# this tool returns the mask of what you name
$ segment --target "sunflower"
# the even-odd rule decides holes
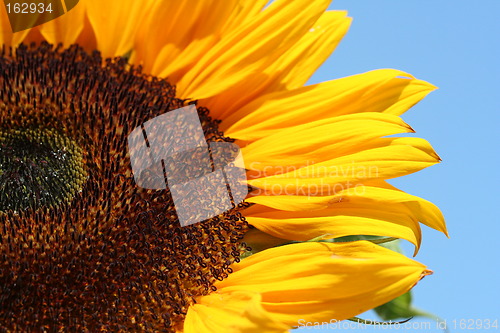
[[[336,47],[351,23],[344,11],[326,11],[330,1],[239,0],[217,1],[113,1],[80,0],[78,5],[57,19],[13,34],[5,9],[1,9],[0,117],[0,328],[10,331],[284,332],[302,323],[347,319],[387,302],[407,292],[430,271],[420,263],[368,241],[331,242],[339,238],[354,235],[384,236],[408,240],[418,250],[421,239],[420,222],[446,234],[444,219],[436,205],[390,186],[385,180],[411,173],[439,162],[439,157],[427,141],[412,137],[395,137],[390,135],[414,132],[399,116],[436,88],[403,72],[388,68],[307,86],[307,80]],[[242,150],[250,192],[245,201],[218,216],[181,228],[170,191],[139,188],[134,180],[127,148],[127,134],[151,118],[195,104],[207,142],[235,142]],[[217,206],[219,194],[200,189],[201,199]]]

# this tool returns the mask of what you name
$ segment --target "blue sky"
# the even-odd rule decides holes
[[[499,148],[498,131],[500,104],[500,87],[498,80],[500,73],[500,0],[465,1],[398,0],[335,0],[329,8],[347,10],[354,19],[350,30],[337,50],[314,77],[311,82],[318,82],[381,68],[401,69],[440,87],[402,117],[417,131],[416,135],[430,141],[443,160],[440,164],[391,182],[409,193],[426,198],[439,206],[446,217],[451,239],[424,226],[422,248],[416,259],[434,270],[434,275],[425,278],[414,290],[414,303],[418,307],[438,315],[448,321],[449,332],[461,332],[460,320],[465,320],[468,326],[475,319],[471,328],[487,319],[500,319],[500,262],[499,239],[500,231],[498,214],[499,198]],[[430,328],[422,325],[420,329],[385,328],[386,331],[442,332],[433,322]],[[334,332],[331,327],[298,330],[302,332]],[[365,332],[380,332],[381,328],[366,327],[357,330]],[[369,312],[364,318],[375,318]],[[414,322],[429,321],[415,319]],[[484,332],[496,330],[477,330]]]

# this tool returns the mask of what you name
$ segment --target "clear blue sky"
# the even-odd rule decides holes
[[[429,140],[443,160],[441,164],[393,181],[395,185],[412,194],[426,198],[439,206],[446,217],[451,239],[423,226],[422,248],[416,259],[434,269],[434,275],[425,278],[414,290],[414,303],[419,307],[436,314],[450,323],[454,320],[467,319],[500,319],[500,222],[498,210],[500,206],[499,156],[500,64],[500,0],[440,0],[335,0],[330,8],[347,10],[354,19],[350,30],[337,50],[314,77],[312,83],[380,68],[394,68],[403,70],[440,87],[402,117],[416,130],[418,136]],[[430,329],[383,329],[386,331],[442,332],[433,324]],[[331,328],[298,330],[302,332],[334,332]],[[357,331],[378,332],[383,330],[369,327]],[[461,332],[465,329],[449,327],[451,332]],[[375,318],[369,314],[364,314],[369,318]],[[474,330],[487,332],[493,330]]]

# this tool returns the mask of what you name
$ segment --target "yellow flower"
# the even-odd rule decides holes
[[[399,70],[383,69],[308,86],[307,80],[336,47],[351,23],[345,12],[327,10],[328,0],[277,0],[266,7],[267,0],[190,1],[82,0],[76,7],[56,20],[12,35],[5,11],[0,11],[1,34],[0,119],[0,197],[0,254],[0,327],[6,331],[43,330],[222,332],[284,332],[303,323],[347,319],[387,302],[411,289],[422,277],[431,273],[424,265],[367,241],[335,243],[306,241],[356,235],[388,236],[409,240],[417,251],[422,238],[419,222],[447,234],[441,211],[434,204],[394,188],[386,180],[412,173],[439,162],[439,157],[427,141],[412,137],[387,137],[394,134],[414,132],[399,116],[436,88]],[[213,219],[179,229],[172,203],[165,192],[135,188],[123,140],[132,129],[153,117],[196,100],[207,141],[235,141],[242,149],[251,192],[243,204]],[[142,67],[142,72],[120,60],[104,61],[91,54],[97,49],[105,59],[128,55],[130,64]],[[64,45],[55,51],[42,41]],[[35,42],[35,46],[15,48],[21,43]],[[248,256],[249,244],[256,253]],[[68,186],[57,179],[71,180]]]

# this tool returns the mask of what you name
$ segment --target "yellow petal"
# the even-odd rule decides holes
[[[151,73],[160,77],[166,77],[171,83],[175,84],[185,73],[188,69],[202,57],[203,53],[216,43],[216,38],[213,34],[206,37],[194,40],[190,44],[183,48],[179,48],[179,46],[175,44],[168,44],[162,48],[155,58],[154,65],[151,70]],[[149,64],[146,60],[144,64]]]
[[[186,1],[155,1],[141,25],[137,38],[136,49],[137,55],[134,61],[143,65],[145,70],[149,73],[163,77],[168,77],[170,83],[176,84],[178,79],[185,74],[185,70],[193,66],[213,45],[220,37],[222,29],[228,24],[231,17],[239,8],[237,0],[220,1],[208,1],[188,0]]]
[[[238,291],[257,292],[261,294],[263,306],[273,318],[290,326],[298,326],[298,320],[313,321],[345,320],[384,303],[408,291],[425,275],[430,273],[425,266],[402,255],[365,241],[345,243],[301,243],[282,246],[266,250],[253,255],[232,266],[234,271],[229,277],[215,284],[221,294]]]
[[[261,295],[255,292],[241,291],[224,293],[215,292],[203,297],[199,297],[196,304],[192,305],[188,310],[184,325],[184,333],[219,333],[223,332],[234,333],[252,333],[257,332],[282,333],[287,331],[288,327],[282,323],[274,320],[263,308],[261,304]]]
[[[348,12],[336,11],[327,11],[321,16],[317,22],[298,44],[298,46],[285,54],[282,61],[289,66],[283,71],[284,75],[282,80],[288,89],[293,89],[303,86],[323,63],[333,52],[349,29],[352,19],[345,16]]]
[[[222,37],[221,41],[208,51],[204,57],[194,65],[192,69],[188,71],[178,84],[178,95],[182,98],[191,98],[200,99],[213,96],[242,81],[260,71],[279,57],[283,52],[296,43],[317,20],[328,5],[329,1],[323,0],[313,2],[304,0],[290,1],[278,0],[272,3],[249,23],[229,34]]]
[[[234,0],[212,2],[195,0],[188,0],[184,1],[156,1],[144,20],[140,27],[135,48],[136,54],[135,63],[141,64],[146,72],[162,77],[168,77],[169,82],[174,84],[208,52],[223,36],[243,25],[259,13],[266,4],[267,0],[244,0],[240,1]],[[149,40],[145,44],[143,40]]]
[[[449,235],[444,217],[440,209],[432,203],[419,197],[408,194],[393,186],[384,181],[378,181],[369,181],[365,183],[367,187],[364,197],[375,202],[379,200],[394,202],[401,202],[406,204],[414,213],[418,220],[429,227],[442,232],[449,238]]]
[[[259,209],[255,212],[252,208],[245,210],[244,214],[248,222],[260,230],[275,237],[299,241],[305,241],[319,237],[326,239],[354,235],[369,235],[394,237],[408,240],[415,245],[415,255],[418,250],[421,240],[421,229],[409,208],[401,204],[397,205],[365,203],[338,202],[324,209],[317,210],[287,211],[268,208],[267,210]],[[297,197],[297,201],[301,199],[307,203],[308,197]],[[253,202],[255,198],[249,198],[249,202]]]
[[[96,36],[97,42],[97,46],[103,57],[109,57],[122,56],[132,50],[138,26],[141,24],[143,17],[150,9],[152,0],[141,1],[133,0],[110,1],[94,0],[86,0],[81,2],[86,6],[88,17]]]
[[[227,21],[222,33],[226,34],[237,28],[239,26],[245,25],[253,20],[266,6],[270,2],[267,0],[240,0],[235,10]]]
[[[225,132],[243,140],[253,140],[265,135],[267,129],[285,128],[334,116],[363,112],[384,112],[394,114],[402,114],[436,88],[427,82],[415,79],[407,73],[390,69],[383,69],[321,83],[288,91],[278,92],[261,97],[225,118],[222,127]]]
[[[332,195],[339,189],[335,184],[358,183],[365,180],[386,179],[394,178],[412,173],[439,162],[439,158],[430,145],[424,140],[417,138],[380,138],[353,148],[356,152],[331,159],[327,161],[292,170],[288,172],[267,177],[256,178],[266,174],[266,162],[257,163],[248,161],[247,168],[252,167],[254,171],[249,173],[248,184],[258,188],[266,190],[275,195],[301,194],[306,195],[313,192],[317,195]]]
[[[313,26],[293,45],[275,61],[267,67],[217,95],[199,102],[207,106],[211,111],[216,110],[218,117],[223,119],[245,105],[261,96],[272,92],[290,89],[302,86],[322,63],[333,51],[349,28],[351,19],[346,17],[346,12],[336,11],[330,11],[323,14]]]
[[[351,150],[363,143],[379,137],[396,134],[413,132],[412,128],[396,116],[385,114],[369,112],[329,118],[282,130],[269,129],[266,136],[242,148],[245,160],[258,162],[265,161],[265,166],[289,166],[300,167],[310,164],[322,162],[338,156],[343,152]],[[238,138],[238,135],[232,136],[233,132],[229,136]],[[249,169],[256,169],[251,164]]]
[[[30,29],[25,30],[14,33],[12,33],[12,30],[5,6],[4,7],[3,2],[0,6],[0,44],[3,44],[7,46],[16,46],[20,44],[26,37],[30,31]]]
[[[71,45],[76,43],[78,38],[84,29],[85,7],[83,4],[79,4],[65,14],[54,20],[47,22],[39,27],[40,32],[47,42],[55,45],[62,43],[65,48],[69,47]]]
[[[357,184],[354,187],[341,189],[335,195],[327,196],[259,196],[247,198],[247,202],[254,203],[266,206],[276,210],[294,212],[323,210],[331,208],[342,209],[346,203],[352,204],[367,205],[374,206],[387,211],[397,211],[404,212],[404,207],[408,208],[408,213],[411,218],[420,222],[434,229],[442,232],[448,236],[445,220],[439,208],[430,202],[421,198],[406,193],[395,188],[384,188]],[[257,213],[261,216],[265,216],[260,209]],[[251,215],[251,211],[247,210],[244,215]]]

